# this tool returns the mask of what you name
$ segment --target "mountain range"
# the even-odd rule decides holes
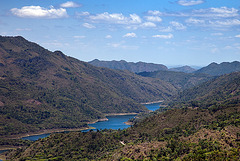
[[[169,69],[165,66],[161,64],[157,64],[141,62],[133,63],[135,62],[127,62],[123,60],[119,61],[114,61],[116,60],[110,61],[101,61],[97,59],[94,60],[87,63],[99,67],[104,67],[112,69],[126,70],[130,71],[134,73],[144,72],[145,71],[149,72],[161,70],[167,70]]]
[[[89,63],[95,66],[102,67],[110,68],[111,69],[128,70],[135,73],[147,72],[164,71],[171,71],[189,73],[200,73],[207,74],[213,76],[217,76],[234,72],[239,71],[240,71],[240,62],[236,61],[232,62],[224,62],[219,64],[215,63],[212,63],[205,67],[201,68],[197,70],[189,66],[186,66],[171,68],[168,69],[165,65],[159,64],[148,63],[140,62],[135,63],[131,62],[127,62],[123,60],[119,61],[101,61],[97,59],[94,60],[87,63]]]
[[[120,71],[104,68],[99,68],[65,55],[59,51],[52,52],[47,50],[35,43],[28,41],[22,37],[4,37],[0,36],[0,89],[0,132],[1,136],[11,134],[23,133],[45,129],[86,127],[88,122],[95,121],[99,119],[105,118],[105,114],[114,113],[137,113],[147,111],[146,107],[139,103],[167,99],[176,93],[177,89],[171,84],[159,79],[148,78],[137,75],[128,71]]]
[[[146,72],[163,71],[173,71],[189,73],[196,71],[195,69],[189,66],[177,67],[168,69],[168,67],[162,64],[158,64],[141,62],[133,63],[135,62],[128,62],[123,60],[117,61],[116,60],[110,61],[101,61],[97,59],[95,59],[87,63],[99,67],[104,67],[112,69],[125,70],[131,71],[131,72],[135,73]]]
[[[4,156],[10,160],[145,160],[240,160],[240,138],[240,73],[238,67],[239,62],[217,64],[213,63],[193,73],[186,73],[166,70],[146,71],[136,74],[127,70],[117,70],[104,67],[96,67],[90,64],[65,55],[60,51],[52,52],[19,36],[15,37],[6,37],[0,36],[0,146],[20,146],[21,148],[11,151]],[[52,134],[48,137],[32,142],[8,138],[13,135],[52,129],[64,129],[88,127],[87,123],[105,118],[105,114],[136,113],[150,112],[140,103],[153,101],[164,100],[167,107],[163,107],[156,111],[145,115],[147,117],[135,121],[130,128],[122,130],[102,130],[94,132],[80,132],[58,133]],[[144,69],[150,70],[144,62]]]
[[[219,64],[215,63],[212,63],[207,66],[200,69],[194,72],[197,73],[203,73],[208,74],[214,76],[219,76],[224,74],[228,74],[234,72],[240,71],[240,62],[236,61],[232,62],[224,62]]]

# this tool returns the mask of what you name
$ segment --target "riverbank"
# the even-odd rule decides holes
[[[140,113],[108,113],[110,114],[105,114],[105,116],[116,116],[129,115],[136,115]]]
[[[86,124],[93,124],[98,122],[107,121],[109,120],[106,118],[102,118],[104,119],[99,119],[95,121],[89,122]]]
[[[90,124],[93,124],[99,122],[108,121],[108,118],[101,118],[103,119],[99,119],[91,122],[86,123],[90,126],[88,127],[80,128],[66,129],[68,128],[60,129],[49,129],[41,130],[36,132],[32,132],[21,134],[13,135],[4,137],[4,138],[2,136],[2,139],[19,139],[26,137],[38,135],[41,135],[54,133],[70,131],[80,131],[84,130],[95,129],[93,126],[92,128]],[[139,113],[109,113],[104,115],[106,116],[104,117],[113,116],[117,116],[132,115],[136,115]],[[0,146],[0,150],[9,150],[18,148],[22,148],[18,146],[8,146],[2,145],[4,146]],[[127,124],[129,123],[125,122],[126,125],[129,125]]]
[[[60,129],[49,129],[41,130],[36,132],[32,132],[21,134],[12,135],[7,137],[1,137],[1,139],[20,139],[24,137],[39,135],[46,134],[57,133],[62,132],[79,131],[91,129],[96,129],[93,127],[84,127],[82,128],[78,128],[66,129],[68,128]],[[4,145],[0,145],[0,149],[1,151],[4,150],[10,150],[19,148],[23,148],[20,146]],[[1,160],[1,156],[0,158]]]
[[[127,121],[125,122],[124,123],[124,124],[129,125],[133,125],[133,122]]]
[[[69,128],[53,129],[48,129],[42,130],[35,132],[30,132],[22,134],[18,134],[5,137],[1,137],[4,139],[19,139],[25,137],[37,135],[39,135],[51,133],[65,132],[68,131],[78,131],[90,129],[93,129],[93,127],[84,127],[82,128],[71,128],[67,129]]]
[[[163,100],[158,100],[160,101],[155,101],[151,102],[141,103],[142,105],[146,105],[150,104],[161,103],[165,101]]]
[[[75,131],[79,131],[91,129],[96,129],[93,127],[84,127],[82,128],[71,128],[67,129],[69,128],[55,129],[48,129],[42,130],[35,132],[30,132],[22,134],[18,134],[4,137],[0,137],[3,139],[19,139],[25,137],[37,135],[39,135],[53,133],[63,132],[70,131],[68,132]],[[120,115],[118,116],[123,115],[135,115],[139,113],[108,113],[110,114],[105,114],[105,116],[115,116]],[[109,120],[107,118],[103,118],[101,119],[100,119],[94,121],[86,123],[89,124],[93,124],[98,122],[107,121]],[[0,147],[1,149],[1,145]]]

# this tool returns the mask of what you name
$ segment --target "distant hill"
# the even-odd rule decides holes
[[[146,63],[142,62],[132,63],[134,62],[127,62],[123,60],[119,61],[101,61],[97,59],[94,60],[87,63],[91,63],[89,64],[99,67],[104,67],[112,69],[127,70],[136,73],[142,72],[146,71],[147,72],[163,70],[167,70],[169,69],[165,66],[161,64]]]
[[[183,72],[186,73],[192,73],[197,70],[189,66],[181,66],[183,67],[170,68],[169,71]]]
[[[176,87],[176,88],[181,89],[185,89],[191,87],[192,87],[198,84],[206,81],[212,78],[212,77],[206,74],[196,73],[187,73],[171,71],[157,71],[153,72],[147,72],[137,73],[140,75],[146,77],[158,78],[162,80],[170,83]]]
[[[127,71],[118,71],[105,68],[99,68],[65,55],[59,51],[51,52],[36,44],[28,41],[21,37],[4,37],[0,36],[0,128],[0,136],[12,134],[23,133],[45,129],[62,128],[75,128],[85,126],[87,122],[94,121],[105,117],[106,113],[117,113],[142,112],[148,110],[143,106],[138,103],[166,99],[176,93],[176,88],[170,84],[160,80],[142,77]]]
[[[230,73],[240,71],[240,62],[236,61],[230,63],[228,62],[224,62],[219,64],[215,63],[212,63],[207,66],[200,69],[194,72],[197,73],[203,73],[208,74],[214,76],[219,76],[221,75]]]

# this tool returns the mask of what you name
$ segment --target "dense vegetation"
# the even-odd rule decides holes
[[[240,149],[240,126],[240,108],[238,107],[236,111],[234,108],[228,108],[214,113],[210,110],[196,109],[198,110],[188,109],[183,109],[171,110],[164,113],[157,114],[138,123],[132,127],[125,130],[113,131],[109,130],[105,130],[97,132],[89,132],[85,133],[79,132],[74,132],[66,134],[54,134],[47,138],[39,140],[34,143],[26,149],[19,149],[9,154],[9,157],[15,160],[19,159],[23,160],[46,159],[52,160],[56,159],[61,160],[79,160],[84,159],[88,160],[95,159],[106,160],[147,159],[174,160],[172,159],[191,160],[213,160],[224,159],[236,160],[240,159],[239,151]]]
[[[24,133],[36,131],[44,129],[63,128],[71,128],[86,127],[88,122],[103,118],[108,113],[124,113],[135,112],[137,113],[147,111],[145,107],[138,103],[166,99],[176,93],[176,88],[170,84],[160,80],[142,77],[127,71],[117,71],[105,68],[98,68],[89,64],[67,56],[59,51],[51,52],[34,43],[28,41],[21,37],[0,37],[0,136],[12,134]]]
[[[172,68],[168,69],[165,65],[159,64],[148,63],[142,62],[132,63],[134,62],[127,62],[123,60],[119,61],[114,61],[116,60],[110,61],[101,61],[97,59],[94,60],[87,63],[99,67],[104,67],[112,69],[123,70],[127,70],[136,73],[146,72],[163,71],[172,71],[190,73],[196,71],[196,70],[189,66],[187,66]]]
[[[112,69],[125,70],[127,70],[135,73],[144,72],[144,71],[149,72],[163,70],[167,70],[169,69],[165,66],[161,64],[146,63],[142,62],[132,63],[134,62],[127,62],[123,60],[119,61],[101,61],[97,59],[94,60],[89,62],[89,64],[99,67],[104,67]]]
[[[177,108],[178,106],[179,108],[191,106],[192,107],[210,108],[213,110],[216,108],[222,107],[229,106],[229,105],[234,106],[240,103],[240,72],[235,72],[230,74],[224,75],[212,80],[201,84],[192,88],[191,88],[179,93],[175,98],[170,104],[170,106]]]
[[[204,82],[212,78],[212,77],[206,74],[185,73],[181,72],[169,71],[157,71],[153,72],[142,72],[137,74],[146,77],[158,78],[162,80],[170,83],[176,87],[176,88],[180,90],[192,87],[199,84],[200,83]]]
[[[234,73],[222,76],[196,87],[198,93],[187,99],[183,98],[186,102],[179,104],[171,103],[172,109],[167,110],[148,117],[129,128],[124,130],[104,130],[96,132],[90,132],[84,133],[78,132],[54,134],[47,138],[43,139],[37,141],[27,148],[18,149],[9,153],[7,157],[16,160],[37,160],[41,159],[52,160],[141,160],[145,159],[154,160],[240,160],[240,114],[239,89],[240,73]],[[218,105],[208,105],[209,99],[204,99],[206,94],[208,94],[206,98],[210,97],[213,100],[218,100]],[[201,98],[197,107],[192,104],[188,104],[192,100],[190,99]],[[193,90],[186,90],[184,95],[191,96]],[[218,93],[223,93],[220,100]]]

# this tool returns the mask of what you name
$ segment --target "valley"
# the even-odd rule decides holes
[[[113,69],[105,67],[97,67],[68,56],[59,51],[52,52],[19,36],[15,37],[8,37],[0,36],[0,147],[20,147],[1,155],[1,157],[10,160],[141,160],[145,159],[152,160],[236,160],[240,159],[240,79],[239,62],[217,64],[213,63],[196,71],[188,67],[169,70],[162,65],[143,63],[129,63],[125,61],[120,61],[126,69],[116,69],[113,64],[119,66],[119,62],[110,62]],[[95,130],[80,132],[80,130],[90,128],[89,123],[113,118],[118,119],[117,115],[122,116],[126,121],[131,117],[124,114],[132,114],[130,121],[132,126],[113,122],[112,128],[102,129],[102,124]],[[34,141],[10,138],[14,136],[61,131],[73,131],[66,133],[55,133],[45,138]],[[151,109],[151,103],[158,103],[163,101],[163,105],[159,110]],[[136,72],[127,70],[131,68],[137,69]],[[105,64],[110,63],[105,60]]]

